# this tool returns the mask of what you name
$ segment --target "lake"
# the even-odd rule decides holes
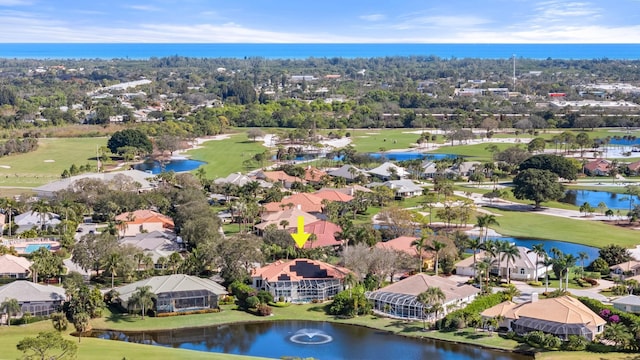
[[[610,209],[621,209],[628,210],[630,207],[629,195],[602,191],[588,190],[568,190],[564,198],[559,200],[559,201],[579,206],[587,202],[593,207],[596,208],[601,201]],[[632,208],[634,204],[640,204],[640,198],[637,196],[632,196],[631,199],[632,200],[631,207]]]
[[[514,242],[518,246],[523,246],[531,249],[534,245],[542,243],[547,254],[551,254],[551,249],[556,248],[564,254],[571,254],[577,257],[580,252],[585,252],[589,256],[588,260],[585,264],[589,263],[599,257],[599,249],[597,248],[584,245],[554,240],[528,239],[509,237],[497,237],[491,239],[496,240]]]
[[[189,159],[173,159],[167,162],[153,161],[147,161],[134,165],[134,169],[142,171],[150,172],[153,174],[158,174],[162,172],[167,172],[171,171],[178,172],[182,172],[191,171],[196,169],[202,165],[206,162]]]
[[[356,326],[324,322],[302,321],[272,321],[274,322],[242,323],[210,327],[141,332],[93,331],[91,336],[106,339],[209,352],[236,354],[273,358],[282,358],[286,356],[302,358],[311,357],[322,360],[396,359],[411,360],[425,359],[436,360],[523,360],[532,358],[522,355],[488,350],[468,345],[455,344],[436,340],[411,338],[395,335],[382,331]],[[422,326],[418,321],[415,326]]]
[[[388,160],[398,161],[417,160],[434,160],[451,159],[455,159],[459,155],[449,154],[430,153],[408,152],[387,152],[383,153],[370,153],[369,155],[373,158],[377,159],[384,158]]]

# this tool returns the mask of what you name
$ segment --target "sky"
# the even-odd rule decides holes
[[[56,0],[0,0],[0,43],[53,43],[57,42],[112,43],[128,42],[133,43],[640,43],[640,0],[578,0],[340,0]]]

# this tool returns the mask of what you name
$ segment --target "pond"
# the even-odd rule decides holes
[[[577,257],[580,252],[584,252],[589,256],[588,260],[585,264],[589,263],[599,257],[599,249],[597,248],[584,245],[554,240],[528,239],[509,237],[497,237],[492,240],[508,241],[514,243],[518,246],[523,246],[531,249],[534,245],[542,243],[547,254],[551,254],[551,249],[556,248],[564,254],[571,254]]]
[[[371,153],[369,154],[372,158],[379,159],[383,157],[388,160],[398,161],[417,160],[435,160],[450,159],[454,159],[458,157],[458,155],[450,154],[429,153],[409,152],[386,152],[384,153]]]
[[[211,327],[142,332],[95,331],[90,335],[98,338],[201,351],[244,355],[273,358],[293,357],[300,358],[313,358],[322,360],[355,359],[394,359],[470,360],[474,359],[521,360],[532,358],[523,355],[488,350],[468,345],[456,344],[434,340],[411,338],[395,335],[382,331],[356,326],[323,322],[301,321],[272,321],[274,322],[242,323]],[[420,327],[420,323],[415,324]]]
[[[151,172],[153,174],[158,174],[162,172],[167,172],[171,171],[178,172],[184,172],[194,170],[206,162],[189,159],[181,158],[177,159],[170,159],[172,160],[162,162],[155,160],[151,161],[147,161],[134,165],[134,169],[147,172]]]
[[[605,204],[608,209],[622,209],[627,210],[636,204],[640,204],[640,197],[633,195],[630,199],[629,195],[602,191],[588,190],[568,190],[566,193],[564,198],[558,201],[579,206],[587,202],[593,207],[596,208],[601,202]]]

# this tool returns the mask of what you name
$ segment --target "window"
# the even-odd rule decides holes
[[[526,269],[522,268],[520,270],[520,275],[524,275],[525,274],[525,270]]]

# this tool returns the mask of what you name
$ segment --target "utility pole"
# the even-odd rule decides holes
[[[513,54],[513,87],[513,91],[515,91],[516,81],[516,56],[517,55]]]

